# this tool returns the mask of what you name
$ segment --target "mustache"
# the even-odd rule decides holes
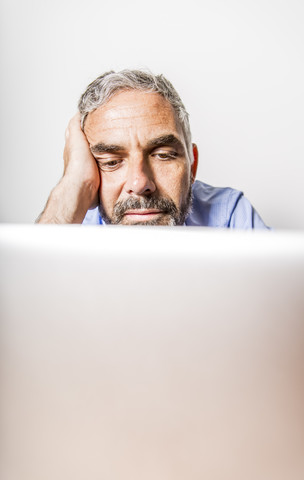
[[[161,211],[167,214],[174,216],[178,214],[178,210],[174,202],[170,198],[145,197],[133,198],[131,197],[125,200],[117,202],[113,210],[113,218],[115,219],[115,223],[120,223],[124,215],[128,210],[151,209],[156,209]]]

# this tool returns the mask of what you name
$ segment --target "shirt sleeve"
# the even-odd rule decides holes
[[[228,228],[245,229],[270,229],[265,224],[257,212],[248,200],[241,194],[232,211],[228,225]]]

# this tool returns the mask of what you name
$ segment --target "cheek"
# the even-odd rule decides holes
[[[110,174],[104,173],[106,172],[101,172],[101,179],[99,193],[100,201],[107,213],[111,212],[120,195],[123,183],[122,180],[121,175]]]
[[[158,178],[158,183],[161,189],[176,202],[178,203],[178,201],[182,202],[187,195],[190,184],[190,169],[184,164],[172,164],[163,169],[160,169],[157,176]]]
[[[117,201],[121,199],[121,195],[126,178],[126,172],[124,168],[121,168],[116,171],[112,172],[104,172],[100,171],[100,178],[99,197],[104,209],[105,209],[106,213],[111,213]]]

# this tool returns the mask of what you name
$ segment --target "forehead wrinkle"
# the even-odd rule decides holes
[[[136,118],[142,118],[149,117],[154,114],[161,118],[171,116],[175,119],[175,113],[170,103],[160,95],[154,92],[142,92],[120,92],[113,97],[106,103],[97,107],[97,109],[89,113],[87,117],[103,116],[105,121],[120,120],[125,120],[131,117]],[[146,94],[149,96],[149,100],[154,99],[149,105],[148,111],[141,112],[147,106],[139,102],[139,100],[142,94]],[[129,95],[133,95],[137,95],[135,99],[128,103],[128,99]]]
[[[116,145],[122,145],[120,133],[125,131],[129,137],[134,136],[138,144],[142,143],[146,144],[150,137],[155,138],[165,135],[173,134],[179,138],[185,149],[184,135],[179,121],[170,103],[157,94],[148,93],[148,99],[154,101],[143,104],[137,101],[138,97],[134,98],[134,103],[119,103],[129,99],[118,94],[111,99],[106,104],[102,105],[88,115],[85,132],[91,145],[102,143]]]
[[[116,123],[121,122],[119,121],[123,119],[118,119],[111,122],[112,124],[108,126],[104,125],[106,124],[101,124],[100,127],[100,131],[120,130],[124,130],[126,129],[131,130],[135,128],[136,128],[137,131],[140,127],[144,128],[147,128],[156,126],[160,126],[160,122],[156,121],[152,121],[145,125],[142,124],[138,127],[136,124],[126,125],[116,125]]]
[[[121,144],[121,138],[127,133],[128,138],[134,137],[139,138],[147,138],[147,142],[154,139],[169,137],[169,135],[176,138],[179,142],[183,143],[183,133],[178,129],[176,124],[170,125],[168,122],[165,126],[160,122],[156,121],[152,121],[148,124],[137,125],[136,122],[126,125],[116,125],[115,122],[111,122],[111,125],[107,125],[102,122],[96,132],[89,125],[85,132],[88,137],[96,136],[100,137],[94,143],[116,144],[117,143]],[[107,139],[103,138],[110,135]]]
[[[96,128],[91,124],[86,124],[85,132],[91,140],[97,135],[103,143],[102,135],[114,134],[114,140],[116,136],[120,137],[120,132],[128,131],[129,135],[135,134],[136,136],[144,134],[150,133],[150,129],[153,129],[153,136],[156,137],[161,136],[168,133],[168,128],[170,129],[170,133],[174,133],[177,137],[180,133],[177,122],[165,122],[166,127],[166,132],[164,132],[164,123],[161,117],[158,119],[149,118],[149,115],[142,115],[144,116],[130,119],[128,116],[126,119],[128,123],[125,123],[125,120],[121,118],[108,120],[104,122],[101,120]],[[149,120],[143,122],[142,119]],[[108,143],[117,143],[111,141]],[[95,140],[94,143],[98,143]]]
[[[165,112],[161,111],[156,113],[150,110],[145,112],[140,111],[136,112],[133,111],[132,115],[127,114],[126,112],[122,115],[117,116],[117,111],[115,115],[112,111],[105,112],[101,112],[102,118],[97,120],[101,125],[101,129],[104,123],[109,123],[109,125],[105,128],[110,129],[115,125],[120,124],[121,128],[125,128],[127,122],[130,122],[132,124],[138,124],[139,122],[139,127],[152,126],[157,125],[161,123],[165,120],[168,123],[176,124],[176,118],[170,116]]]

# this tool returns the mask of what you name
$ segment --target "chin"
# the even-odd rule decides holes
[[[161,218],[150,220],[133,222],[123,221],[119,223],[120,225],[133,226],[176,226],[177,224],[175,219],[171,217],[166,216],[165,218]]]

